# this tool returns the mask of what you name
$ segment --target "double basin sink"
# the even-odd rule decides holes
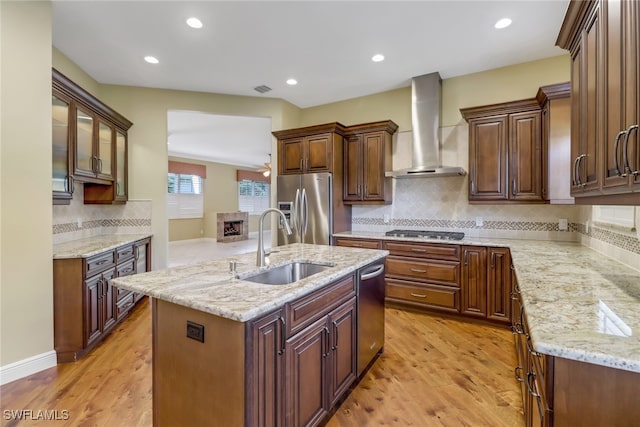
[[[271,268],[264,271],[245,277],[239,279],[262,284],[273,285],[283,285],[293,283],[333,267],[333,265],[298,261]]]

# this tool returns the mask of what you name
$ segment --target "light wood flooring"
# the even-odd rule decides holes
[[[512,334],[506,329],[466,322],[454,319],[387,308],[385,351],[329,421],[328,426],[497,426],[519,427],[524,425],[519,387],[512,374],[515,361]],[[110,336],[81,361],[62,365],[0,387],[1,426],[105,426],[150,427],[152,423],[151,382],[151,320],[150,305],[145,299]],[[19,409],[68,411],[69,420],[61,421],[12,421],[5,418],[6,411]]]

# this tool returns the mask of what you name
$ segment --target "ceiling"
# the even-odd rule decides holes
[[[443,79],[499,67],[564,54],[554,44],[569,0],[432,1],[91,1],[53,0],[53,45],[100,83],[263,97],[281,98],[299,107],[304,108],[408,86],[412,77],[438,71]],[[202,158],[225,157],[220,151],[233,145],[231,141],[246,141],[246,134],[235,140],[227,132],[224,138],[210,138],[212,153],[200,152]],[[205,25],[199,30],[188,27],[184,22],[191,16],[197,16]],[[504,30],[493,29],[494,22],[506,16],[514,23]],[[152,65],[142,59],[148,54],[157,57],[160,63]],[[262,166],[265,148],[260,157],[244,163]],[[384,62],[374,63],[370,58],[379,52],[385,56]],[[253,88],[264,84],[272,89],[263,95]],[[294,87],[285,83],[290,77],[299,81]],[[185,122],[175,126],[182,129]]]

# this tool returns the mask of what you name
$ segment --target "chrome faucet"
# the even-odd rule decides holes
[[[292,234],[292,231],[288,223],[288,221],[285,215],[281,210],[274,208],[267,208],[261,215],[259,221],[259,225],[258,244],[256,265],[259,267],[265,266],[265,254],[263,238],[263,222],[268,213],[273,212],[278,213],[281,217],[282,221],[284,224],[288,235]]]

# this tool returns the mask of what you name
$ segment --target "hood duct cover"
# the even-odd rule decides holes
[[[442,166],[439,136],[440,113],[441,107],[441,80],[439,72],[419,76],[412,79],[412,125],[413,129],[412,154],[412,168],[389,172],[385,175],[396,178],[454,176],[466,175],[466,171],[462,167]]]

